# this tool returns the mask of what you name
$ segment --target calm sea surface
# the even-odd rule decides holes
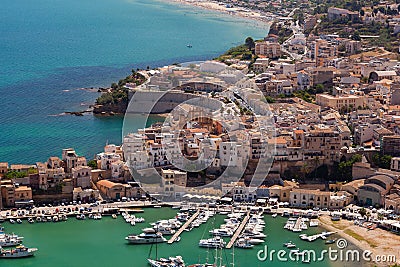
[[[149,256],[154,258],[156,254],[155,246],[147,245],[128,245],[123,238],[130,233],[140,233],[142,228],[149,227],[149,223],[161,219],[173,218],[177,211],[169,208],[155,209],[147,208],[144,213],[138,214],[145,218],[146,222],[133,227],[126,223],[121,216],[115,220],[105,216],[101,221],[88,220],[79,221],[72,217],[67,222],[53,223],[41,223],[29,224],[25,220],[22,225],[4,223],[7,232],[14,232],[25,237],[23,243],[27,246],[36,247],[40,250],[31,258],[12,260],[0,260],[0,266],[11,267],[65,267],[82,266],[113,267],[120,266],[141,267],[148,266],[146,260]],[[202,238],[210,238],[208,230],[219,227],[226,216],[218,215],[213,219],[190,232],[182,232],[181,241],[171,245],[164,243],[157,246],[158,257],[166,257],[176,255],[182,255],[186,263],[194,264],[200,262],[204,263],[208,255],[210,262],[213,258],[213,251],[198,247],[198,241]],[[298,234],[282,229],[287,219],[279,216],[275,218],[265,215],[266,226],[264,232],[267,236],[265,244],[269,250],[282,250],[284,242],[293,241],[301,250],[308,249],[314,249],[318,252],[328,247],[321,239],[311,243],[299,239]],[[235,259],[235,266],[249,267],[268,266],[327,266],[331,264],[326,261],[317,263],[307,264],[300,262],[279,262],[276,258],[271,262],[267,261],[262,262],[257,259],[257,252],[265,246],[259,245],[247,250],[234,249]],[[232,250],[227,250],[222,253],[223,263],[227,266],[231,266]],[[323,232],[321,228],[314,228],[303,232],[309,234]]]
[[[81,154],[90,157],[101,150],[106,143],[121,143],[122,118],[98,118],[88,115],[81,117],[58,115],[66,111],[84,110],[97,97],[98,93],[77,89],[82,87],[106,86],[130,73],[131,69],[160,66],[180,62],[210,59],[232,46],[242,42],[248,35],[260,39],[268,33],[268,28],[259,26],[255,22],[222,15],[209,11],[149,0],[41,0],[2,0],[0,11],[0,161],[7,161],[11,163],[32,163],[46,160],[48,156],[61,154],[61,148],[74,147]],[[193,48],[187,48],[186,44],[192,44]]]

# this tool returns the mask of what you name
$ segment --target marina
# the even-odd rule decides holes
[[[146,256],[150,252],[151,245],[136,245],[132,246],[124,244],[123,237],[131,233],[139,234],[146,228],[153,228],[152,223],[162,220],[168,221],[176,217],[179,209],[163,208],[145,208],[141,216],[145,219],[144,223],[133,226],[125,222],[121,215],[114,219],[110,216],[103,216],[102,220],[77,220],[73,218],[62,223],[39,223],[29,224],[23,219],[24,228],[17,224],[3,223],[8,232],[15,232],[25,237],[26,247],[34,246],[39,248],[34,257],[28,259],[33,263],[29,266],[53,266],[66,267],[71,265],[56,255],[63,255],[60,251],[68,248],[71,254],[76,255],[81,264],[90,264],[94,257],[99,257],[99,267],[113,266],[117,264],[125,264],[135,258],[136,266],[149,266]],[[181,255],[186,264],[205,263],[209,252],[209,258],[212,259],[212,250],[198,248],[198,243],[203,234],[213,230],[216,225],[223,225],[225,219],[234,218],[230,213],[224,215],[218,214],[214,215],[211,222],[205,223],[188,231],[183,231],[180,236],[181,241],[170,244],[164,243],[158,244],[158,258],[162,257],[166,259],[172,256]],[[266,214],[263,219],[268,226],[261,232],[269,237],[264,244],[253,245],[251,249],[245,249],[235,250],[235,261],[238,267],[246,265],[257,266],[262,263],[257,259],[256,254],[265,244],[274,249],[281,249],[283,243],[289,239],[294,240],[299,237],[296,233],[288,232],[282,232],[282,228],[285,223],[285,218],[280,217],[274,218]],[[325,241],[307,242],[299,240],[297,245],[302,249],[313,248],[318,249]],[[316,226],[306,232],[311,235],[323,231]],[[105,241],[108,245],[108,254],[101,253]],[[273,266],[294,266],[287,263],[280,263],[276,262]],[[15,267],[25,266],[23,260],[16,262]],[[313,263],[312,266],[326,266],[326,263]],[[224,249],[223,253],[229,255],[232,249]],[[155,260],[153,247],[153,255],[149,257]],[[57,236],[57,239],[51,239],[50,236]],[[79,235],[79,242],[76,241]],[[223,239],[228,242],[228,238]],[[84,249],[85,253],[80,253]]]

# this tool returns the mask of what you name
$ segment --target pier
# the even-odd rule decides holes
[[[300,217],[298,218],[297,218],[296,222],[292,229],[293,232],[299,232],[301,231],[301,227],[300,227],[302,220],[302,218]]]
[[[236,240],[243,230],[248,221],[250,217],[250,212],[248,211],[245,217],[238,228],[237,229],[235,233],[232,237],[228,244],[227,244],[226,248],[229,249],[234,245]]]
[[[192,216],[188,221],[186,221],[184,225],[169,239],[167,243],[170,244],[172,244],[180,235],[194,220],[200,213],[200,209],[198,209]]]

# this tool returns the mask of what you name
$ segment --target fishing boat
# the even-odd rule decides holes
[[[37,248],[28,248],[22,245],[20,245],[15,248],[16,249],[5,250],[1,248],[0,253],[0,258],[19,258],[33,256],[34,254],[37,250]]]
[[[11,219],[8,221],[12,224],[15,224],[15,220]]]

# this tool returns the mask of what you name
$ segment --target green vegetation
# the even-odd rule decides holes
[[[91,160],[89,161],[88,161],[87,165],[93,169],[97,169],[98,168],[97,165],[97,161],[95,160]]]
[[[355,155],[353,155],[351,159],[346,161],[346,160],[341,161],[336,167],[335,165],[333,169],[336,170],[337,179],[335,180],[342,181],[351,181],[352,179],[352,167],[355,162],[361,162],[362,158],[362,156],[357,154]]]
[[[387,155],[374,154],[372,158],[372,161],[374,165],[379,167],[382,168],[386,169],[390,169],[390,165],[392,157],[393,156]]]
[[[119,82],[117,83],[112,83],[110,92],[106,92],[96,99],[96,104],[102,105],[113,104],[117,104],[123,102],[127,102],[128,100],[128,89],[124,87],[127,83],[133,83],[137,85],[139,85],[145,82],[145,77],[141,74],[137,72],[134,70],[132,70],[132,74],[123,79],[119,80]]]
[[[24,171],[20,172],[16,171],[8,171],[4,176],[5,179],[12,179],[19,178],[23,178],[28,176],[28,173]]]

